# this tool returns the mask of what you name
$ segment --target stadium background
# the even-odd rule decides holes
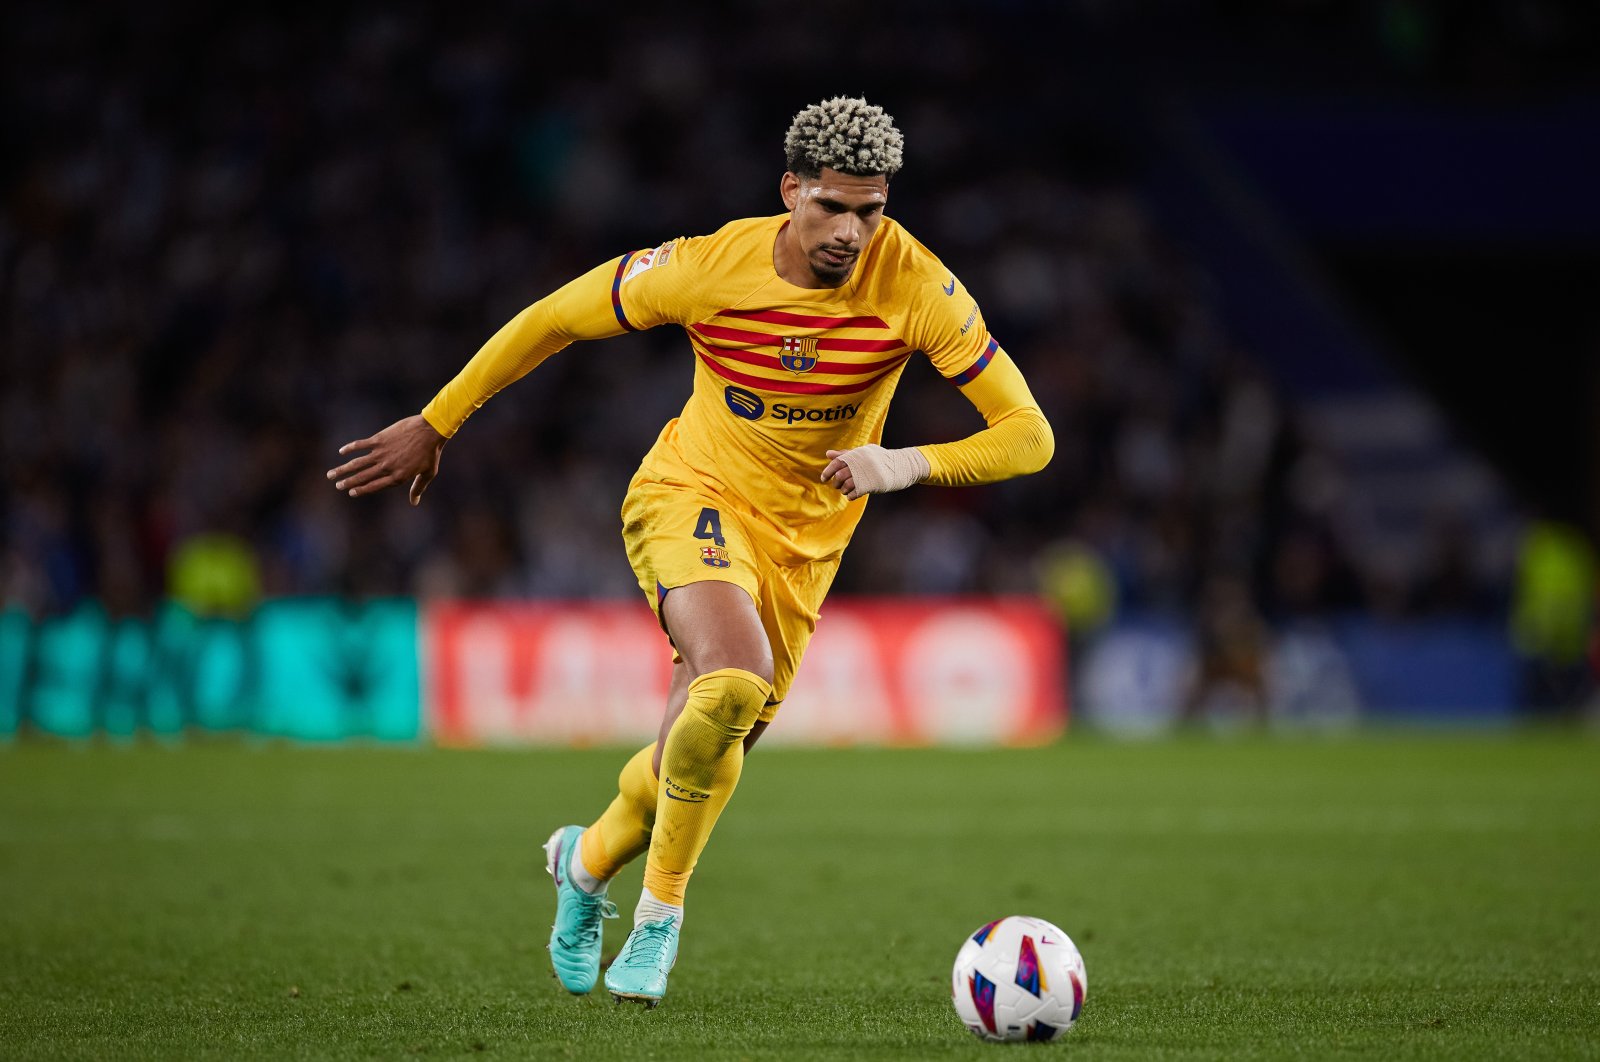
[[[1589,727],[1517,721],[1592,719],[1600,292],[1600,17],[1577,0],[1277,0],[629,5],[55,4],[23,0],[0,7],[0,1017],[0,1057],[26,1059],[500,1056],[541,1058],[924,1059],[980,1055],[950,1008],[949,961],[973,929],[1004,913],[1035,913],[1068,929],[1089,963],[1089,1001],[1065,1048],[1082,1060],[1594,1058],[1600,1039],[1600,746]],[[962,275],[1047,408],[1059,447],[1047,473],[980,491],[915,490],[872,500],[797,692],[756,755],[694,881],[690,926],[666,1005],[644,1014],[556,989],[543,948],[552,906],[538,846],[555,823],[587,821],[610,798],[624,738],[651,723],[666,655],[622,560],[616,514],[628,473],[691,379],[682,339],[664,331],[569,349],[473,417],[424,504],[341,497],[322,479],[338,445],[419,407],[492,330],[533,298],[604,257],[776,207],[780,133],[797,107],[842,90],[885,104],[909,136],[891,211]],[[892,443],[960,435],[976,425],[960,395],[913,364],[888,426]],[[875,745],[1029,743],[1033,748],[825,747],[855,737]],[[632,867],[610,890],[626,912],[640,880]]]
[[[1393,712],[1498,718],[1526,706],[1571,713],[1588,699],[1597,500],[1600,226],[1595,14],[1582,4],[1521,0],[1460,8],[1411,0],[1367,3],[877,5],[864,23],[847,6],[707,5],[698,16],[538,5],[503,10],[96,5],[90,18],[36,2],[7,8],[6,40],[0,504],[0,729],[72,733],[209,726],[326,736],[437,696],[419,676],[436,671],[435,602],[617,599],[618,616],[643,613],[616,538],[618,498],[641,452],[682,401],[690,374],[681,339],[665,331],[569,350],[473,419],[420,511],[397,495],[351,503],[321,479],[338,445],[419,407],[493,329],[530,301],[607,255],[774,209],[781,129],[805,100],[862,91],[900,117],[911,149],[891,210],[960,273],[1027,374],[1057,432],[1057,456],[1043,475],[975,491],[921,490],[875,500],[840,575],[837,595],[1014,595],[1067,620],[1078,714],[1116,728],[1159,729],[1183,713],[1331,722]],[[924,366],[903,381],[887,442],[946,439],[972,430],[970,409]],[[383,640],[420,606],[419,668]],[[304,673],[275,695],[270,678],[299,665]]]

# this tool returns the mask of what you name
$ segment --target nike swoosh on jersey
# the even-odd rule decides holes
[[[953,296],[955,289],[955,281],[952,275],[948,284],[942,287],[944,292],[947,296]]]

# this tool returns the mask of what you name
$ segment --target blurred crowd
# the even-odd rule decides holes
[[[4,21],[6,154],[0,252],[0,604],[51,615],[94,597],[116,614],[138,614],[169,593],[221,610],[246,608],[261,595],[610,596],[637,593],[620,545],[618,506],[636,462],[689,393],[693,362],[683,337],[663,331],[570,348],[484,408],[445,450],[442,474],[417,510],[399,493],[352,501],[325,482],[338,446],[419,409],[497,327],[528,303],[600,260],[742,216],[777,213],[782,135],[794,110],[828,94],[863,91],[898,117],[909,149],[889,210],[959,273],[1024,371],[1056,430],[1057,456],[1043,475],[971,491],[921,489],[873,500],[838,580],[851,592],[1042,591],[1085,617],[1243,599],[1269,617],[1379,604],[1398,613],[1491,608],[1503,590],[1480,584],[1446,526],[1425,570],[1380,573],[1340,534],[1349,488],[1335,463],[1299,433],[1296,415],[1215,313],[1204,269],[1166,238],[1138,193],[1138,144],[1046,61],[1051,43],[1014,33],[1007,48],[986,47],[984,9],[918,26],[915,49],[900,44],[918,9],[894,4],[880,28],[801,18],[780,4],[712,6],[726,16],[692,28],[664,12],[619,20],[572,5],[474,18],[364,8],[314,16],[175,3],[84,18],[60,4],[10,6]],[[924,363],[907,370],[889,424],[890,445],[955,438],[982,426],[969,404]]]

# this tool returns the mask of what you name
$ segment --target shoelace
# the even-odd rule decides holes
[[[671,939],[672,918],[642,924],[634,934],[630,935],[628,951],[621,959],[624,965],[634,967],[648,967],[660,965]]]
[[[576,941],[566,941],[568,946],[581,946],[591,944],[601,937],[601,919],[613,919],[618,917],[618,910],[614,903],[608,899],[585,896],[580,891],[579,902],[583,911],[597,913],[599,917],[585,917],[575,928]]]

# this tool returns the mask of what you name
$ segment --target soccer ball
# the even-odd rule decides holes
[[[956,958],[952,973],[952,990],[955,1008],[964,1025],[981,1038],[993,1041],[1047,1041],[1067,1030],[1078,1019],[1088,987],[1084,962],[1072,940],[1055,925],[1037,918],[1011,915],[981,927],[965,941]]]

